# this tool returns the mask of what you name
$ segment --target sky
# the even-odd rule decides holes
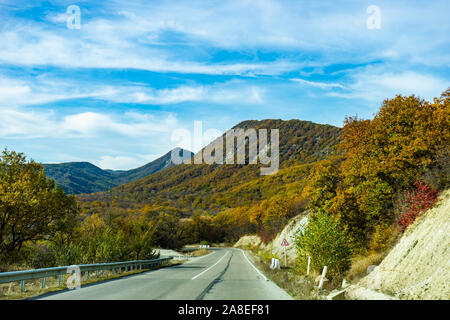
[[[410,1],[351,0],[307,1],[256,0],[160,1],[44,1],[0,0],[0,148],[22,152],[29,158],[42,163],[88,161],[104,169],[130,169],[146,164],[179,145],[197,152],[199,147],[174,139],[174,132],[188,129],[194,139],[194,123],[201,120],[203,132],[209,129],[224,132],[242,121],[252,119],[298,119],[341,126],[346,115],[371,119],[385,100],[398,94],[419,96],[427,101],[437,97],[450,86],[450,0]],[[204,137],[202,144],[208,143],[212,138]]]

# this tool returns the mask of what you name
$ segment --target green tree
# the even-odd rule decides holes
[[[309,255],[311,258],[311,269],[320,273],[323,267],[327,265],[327,278],[340,280],[344,273],[350,266],[352,252],[347,232],[343,227],[340,221],[323,211],[320,211],[311,215],[308,223],[304,231],[297,235],[295,242],[298,253],[297,267],[303,272],[305,272]]]

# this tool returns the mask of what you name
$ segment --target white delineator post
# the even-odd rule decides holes
[[[322,274],[320,280],[318,289],[320,290],[322,288],[324,279],[326,274],[327,268],[327,266],[324,266]]]
[[[310,269],[310,260],[311,260],[310,256],[308,256],[308,261],[307,270],[307,274],[309,277]]]
[[[287,267],[287,261],[286,250],[286,246],[284,246],[284,250],[285,260],[285,267]]]

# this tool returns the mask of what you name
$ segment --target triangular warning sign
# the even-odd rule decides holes
[[[281,244],[281,246],[288,246],[289,244],[285,238],[284,238]]]

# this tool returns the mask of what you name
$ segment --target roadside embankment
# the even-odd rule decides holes
[[[364,294],[359,296],[358,291],[363,293],[362,287],[371,290],[381,292],[400,299],[426,300],[431,299],[450,299],[450,189],[441,194],[440,199],[436,206],[426,211],[411,225],[407,229],[397,244],[374,270],[368,275],[359,281],[358,285],[347,290],[348,297],[353,299],[364,298]]]

